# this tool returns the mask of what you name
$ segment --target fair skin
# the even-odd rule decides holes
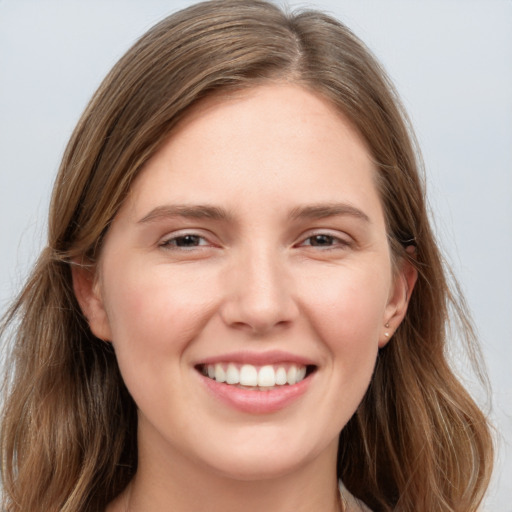
[[[317,95],[291,84],[268,84],[225,98],[208,98],[188,115],[140,174],[107,234],[94,278],[78,268],[74,269],[74,290],[95,335],[113,344],[124,380],[138,407],[139,467],[132,484],[107,511],[277,511],[341,510],[337,492],[336,459],[339,433],[356,410],[370,382],[379,348],[384,346],[404,316],[415,279],[414,270],[400,263],[393,268],[380,199],[374,181],[376,171],[364,142],[348,121]],[[216,381],[228,372],[243,372],[243,386]],[[265,372],[270,375],[271,383],[250,381]],[[275,382],[290,370],[290,383]]]

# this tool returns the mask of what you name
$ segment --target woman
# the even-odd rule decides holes
[[[3,471],[6,510],[56,511],[223,510],[477,510],[487,485],[492,465],[492,447],[486,419],[453,374],[445,358],[447,310],[454,305],[470,349],[474,343],[468,319],[448,288],[440,256],[429,226],[417,159],[404,113],[385,74],[361,42],[340,23],[320,13],[285,14],[267,2],[218,0],[197,5],[167,18],[142,37],[111,71],[87,108],[68,145],[54,189],[49,222],[49,240],[27,284],[5,321],[4,336],[13,331],[12,362],[2,429]]]

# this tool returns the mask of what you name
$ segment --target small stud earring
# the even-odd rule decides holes
[[[385,332],[384,334],[387,338],[388,337],[390,336],[389,332]],[[387,324],[386,322],[385,327],[388,328],[390,327],[388,322]]]

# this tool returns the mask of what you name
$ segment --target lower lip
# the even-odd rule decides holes
[[[216,381],[205,376],[200,375],[209,392],[225,404],[242,412],[254,414],[267,414],[276,412],[287,407],[300,398],[307,391],[313,375],[310,375],[298,383],[291,385],[286,385],[263,391],[246,389],[240,388],[234,385],[230,385]]]

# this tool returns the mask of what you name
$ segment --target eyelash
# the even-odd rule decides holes
[[[304,239],[298,244],[298,247],[315,247],[321,250],[331,250],[347,248],[352,246],[352,242],[329,233],[322,232],[318,232],[310,235]],[[331,243],[328,244],[313,245],[312,241],[314,238],[319,239],[323,238]],[[304,243],[309,240],[311,243]]]
[[[335,235],[323,232],[320,232],[309,235],[293,247],[307,247],[318,248],[321,250],[333,250],[343,248],[351,247],[352,243]],[[163,241],[159,245],[164,248],[175,250],[191,250],[203,247],[210,247],[214,245],[203,236],[193,232],[185,233],[174,236]],[[317,246],[313,239],[317,239],[316,242],[320,242]],[[329,243],[320,243],[321,239]],[[185,245],[180,245],[180,241],[185,243]],[[190,241],[190,246],[186,244]]]
[[[190,250],[195,249],[199,247],[211,246],[212,244],[203,236],[196,233],[191,232],[189,233],[185,233],[173,236],[173,237],[166,239],[159,244],[161,247],[174,250]],[[182,241],[186,239],[193,239],[200,242],[203,241],[207,243],[199,243],[196,245],[184,245],[182,246],[178,245],[180,240]]]

